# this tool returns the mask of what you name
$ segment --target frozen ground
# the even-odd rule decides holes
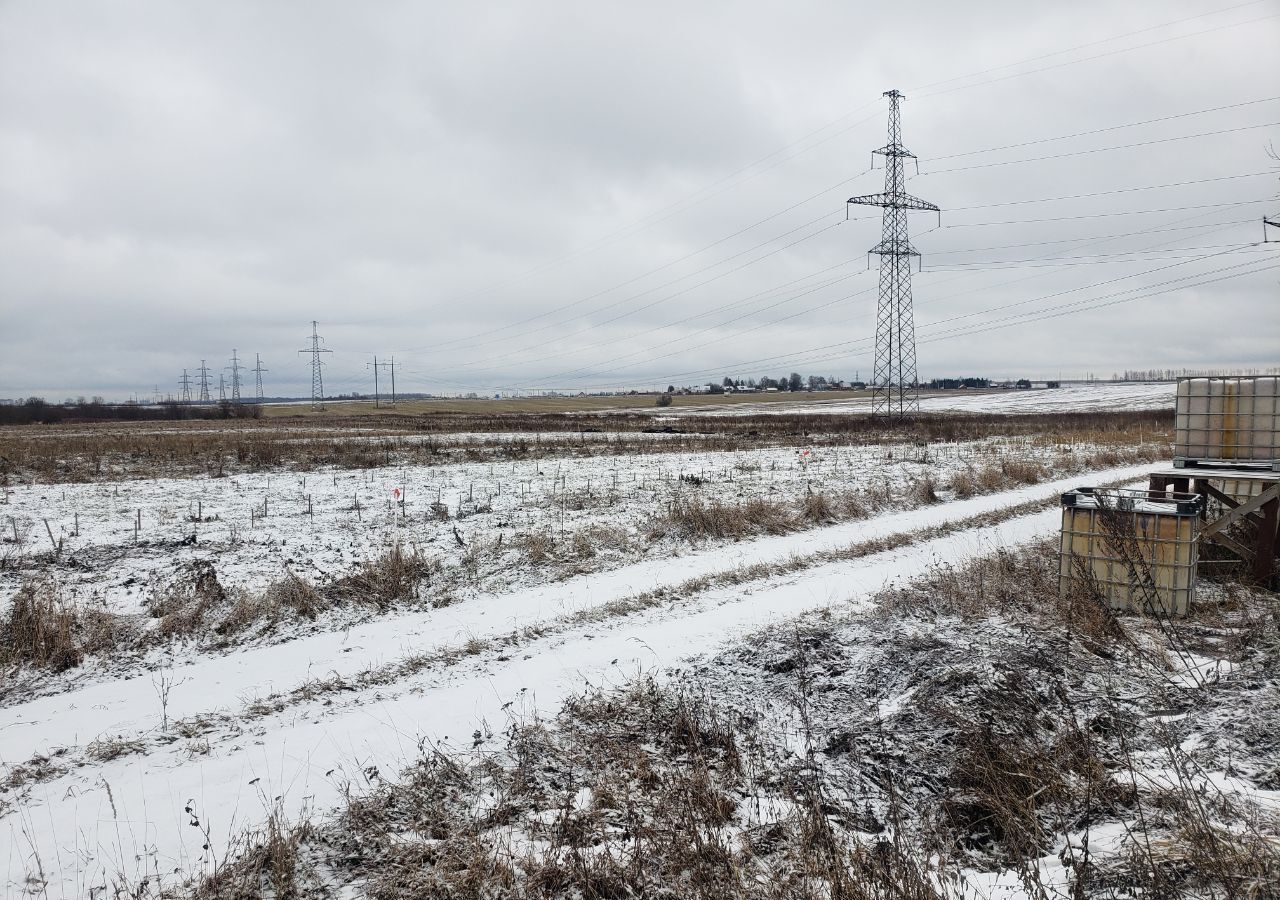
[[[1056,509],[1029,514],[1019,504],[1049,502],[1064,489],[1142,476],[1148,465],[1092,471],[1089,456],[1103,449],[1120,461],[1131,448],[1003,437],[960,443],[768,448],[719,452],[664,451],[406,466],[7,486],[0,507],[0,610],[6,610],[26,578],[52,575],[63,598],[153,627],[146,603],[198,566],[212,566],[227,589],[254,592],[293,573],[321,584],[400,544],[440,564],[418,598],[384,610],[342,608],[225,646],[211,640],[157,640],[124,654],[94,656],[60,676],[19,666],[0,675],[0,894],[72,897],[146,878],[174,884],[225,861],[238,837],[277,810],[289,818],[338,804],[346,787],[376,784],[426,745],[488,748],[513,716],[553,712],[570,694],[728,649],[753,629],[831,605],[854,608],[885,586],[941,562],[1040,537],[1056,528]],[[878,496],[874,516],[773,536],[714,540],[675,535],[663,516],[677,504],[800,503],[808,494]],[[1050,483],[959,500],[945,485],[954,473],[1013,470],[1032,471],[978,488],[992,491],[1012,478],[1059,477]],[[544,534],[566,548],[575,534],[620,534],[578,556],[538,562],[520,539]],[[926,481],[943,501],[916,507]],[[469,443],[470,437],[429,435],[407,439]],[[469,569],[479,548],[487,548],[487,569]],[[483,440],[529,440],[537,435],[485,435]]]
[[[40,884],[46,897],[80,897],[118,877],[127,882],[206,871],[229,852],[234,836],[280,807],[290,818],[306,807],[323,810],[340,800],[344,785],[376,782],[379,771],[393,772],[423,744],[483,745],[516,714],[553,711],[568,694],[714,650],[761,626],[831,604],[859,604],[876,591],[940,561],[957,561],[1002,544],[1016,544],[1050,533],[1059,519],[1056,508],[850,560],[816,564],[787,574],[665,599],[623,615],[612,603],[699,575],[834,549],[1055,495],[1081,482],[1073,479],[784,536],[689,553],[679,560],[657,559],[557,584],[472,597],[452,606],[395,615],[342,631],[303,636],[285,645],[240,648],[218,656],[174,657],[161,671],[88,684],[0,709],[0,762],[32,773],[8,798],[0,825],[5,838],[3,885],[10,896]],[[1138,478],[1147,466],[1094,473],[1091,482]],[[113,520],[107,536],[128,541],[133,526]]]
[[[1177,385],[1170,383],[1097,383],[1066,384],[1055,389],[977,391],[959,390],[936,393],[923,397],[920,402],[921,410],[928,412],[961,412],[1010,414],[1124,410],[1173,409]],[[787,415],[852,412],[865,413],[870,411],[870,399],[825,401],[820,399],[807,399],[798,402],[777,401],[727,406],[684,406],[667,414],[702,414],[732,416],[763,414]]]
[[[730,452],[614,455],[528,462],[476,463],[323,472],[243,474],[225,478],[147,479],[102,483],[21,485],[8,489],[0,521],[6,526],[0,553],[9,555],[10,567],[0,567],[0,604],[12,597],[30,570],[47,567],[55,547],[63,548],[51,565],[65,593],[81,603],[118,613],[137,614],[150,596],[195,562],[212,562],[224,587],[258,589],[290,572],[309,578],[338,575],[400,543],[448,566],[457,566],[467,546],[525,533],[546,533],[559,538],[585,528],[615,528],[635,538],[676,499],[737,504],[754,498],[792,502],[811,490],[833,495],[876,490],[901,499],[914,481],[928,475],[944,486],[952,472],[1011,461],[1038,463],[1051,472],[1071,472],[1097,447],[1047,444],[1028,437],[928,445],[892,444],[800,450],[777,448]],[[512,550],[508,564],[486,576],[485,590],[514,589],[559,576],[552,567],[527,564]],[[595,569],[621,564],[637,554],[656,553],[666,557],[684,551],[681,543],[637,541],[626,552],[614,550],[580,563]]]

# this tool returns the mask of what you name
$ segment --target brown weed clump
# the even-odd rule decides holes
[[[14,597],[0,640],[0,649],[11,659],[57,672],[78,666],[83,658],[83,651],[77,638],[81,625],[75,608],[64,601],[52,578],[26,582]]]
[[[1020,621],[1047,621],[1066,628],[1067,632],[1104,644],[1130,640],[1122,622],[1097,593],[1085,589],[1061,592],[1058,583],[1057,538],[1016,550],[1001,549],[959,567],[941,566],[930,570],[927,575],[914,585],[886,592],[881,608],[884,615],[903,612],[955,615],[968,619],[978,619],[993,615]]]
[[[225,604],[228,595],[218,579],[215,568],[211,562],[195,561],[186,573],[165,589],[153,593],[147,605],[149,615],[159,620],[155,630],[157,636],[165,640],[195,636],[204,631],[210,615]]]
[[[136,626],[127,618],[97,607],[85,607],[63,597],[57,582],[51,576],[26,582],[15,595],[7,618],[0,622],[0,663],[9,660],[59,672],[79,665],[86,655],[127,646],[136,639]]]
[[[679,498],[672,501],[665,512],[650,529],[655,537],[664,533],[673,533],[688,540],[709,539],[738,539],[753,535],[785,533],[798,527],[796,517],[792,510],[783,504],[757,498],[750,499],[740,504],[729,504],[714,500],[709,502],[696,497],[691,499]]]
[[[289,900],[310,896],[328,896],[327,892],[313,895],[309,890],[314,876],[299,853],[304,842],[314,837],[317,831],[305,815],[297,823],[289,823],[280,808],[272,809],[264,828],[239,838],[238,844],[243,850],[228,864],[224,864],[198,883],[190,895],[195,900],[249,900],[266,896]]]
[[[937,483],[932,474],[927,473],[914,482],[911,489],[911,499],[919,505],[930,505],[941,501],[937,494]]]
[[[800,515],[805,521],[818,524],[836,521],[838,517],[836,505],[826,494],[816,493],[810,490],[803,497],[800,504]]]
[[[333,604],[350,603],[385,610],[396,603],[417,598],[419,582],[438,572],[439,566],[419,551],[406,552],[401,544],[397,543],[380,557],[362,563],[355,572],[338,579],[320,589],[320,593]]]

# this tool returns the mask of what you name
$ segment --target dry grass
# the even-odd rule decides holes
[[[521,551],[525,559],[531,564],[537,566],[543,565],[554,559],[556,546],[554,535],[547,531],[534,531],[520,533],[513,539],[512,544]]]
[[[1015,552],[1003,549],[958,568],[947,566],[933,568],[925,577],[902,589],[886,592],[880,599],[880,615],[919,614],[922,610],[934,615],[958,616],[972,621],[995,615],[1008,620],[1048,622],[1064,629],[1064,633],[1102,644],[1128,639],[1122,622],[1099,595],[1084,588],[1063,594],[1059,591],[1057,541],[1056,537]]]
[[[938,503],[940,499],[937,494],[937,482],[931,474],[927,474],[915,480],[911,488],[910,497],[917,505],[929,505]]]
[[[86,654],[103,652],[127,645],[136,637],[136,628],[125,618],[95,607],[85,608],[64,597],[57,581],[45,575],[26,581],[13,597],[7,617],[0,625],[0,662],[7,666],[16,663],[59,672],[78,666]]]
[[[216,477],[244,471],[305,470],[330,466],[352,469],[399,465],[438,465],[465,460],[498,460],[650,453],[726,451],[775,446],[812,447],[907,442],[925,445],[996,437],[1031,438],[1042,447],[1063,451],[1083,443],[1111,449],[1114,465],[1131,458],[1134,446],[1147,446],[1153,456],[1167,456],[1172,424],[1170,412],[1099,412],[1017,416],[934,414],[890,426],[865,416],[821,414],[718,416],[683,415],[674,426],[656,422],[651,412],[587,413],[501,412],[489,407],[487,412],[336,417],[225,422],[117,423],[0,427],[0,481],[71,482],[140,477],[209,475]],[[458,443],[438,440],[449,433],[470,435]],[[529,438],[489,437],[495,432],[529,434]],[[666,431],[659,440],[645,432]]]
[[[557,413],[562,414],[579,414],[599,411],[643,409],[653,407],[658,397],[669,396],[668,407],[725,407],[783,402],[800,403],[868,398],[870,393],[866,391],[811,392],[760,394],[685,395],[643,394],[598,397],[578,396],[509,398],[500,400],[484,399],[451,399],[402,401],[395,406],[397,415],[414,416],[449,414],[483,416]],[[263,407],[266,417],[305,417],[321,419],[336,416],[381,417],[388,414],[367,402],[339,402],[327,402],[325,411],[317,413],[304,403]]]
[[[305,864],[299,857],[302,843],[315,835],[315,829],[305,817],[297,823],[289,823],[277,807],[270,814],[264,827],[259,831],[242,836],[239,841],[243,849],[231,864],[215,866],[214,873],[198,882],[190,896],[195,900],[256,900],[270,896],[276,900],[296,900],[308,896],[328,896],[311,892],[303,871]]]
[[[283,624],[313,619],[336,606],[384,611],[396,604],[416,600],[420,587],[439,571],[438,564],[397,544],[379,557],[364,562],[349,574],[317,585],[290,572],[260,592],[224,589],[211,562],[196,561],[169,583],[152,591],[146,607],[154,627],[141,630],[130,618],[98,609],[85,609],[65,600],[53,578],[28,580],[15,595],[6,620],[0,626],[0,661],[60,671],[76,666],[89,654],[140,652],[158,644],[189,640],[220,646],[239,636],[263,636]]]
[[[1059,596],[1051,545],[1001,553],[881,594],[873,619],[850,614],[861,630],[852,642],[827,620],[776,629],[785,654],[756,641],[700,666],[682,682],[715,691],[738,657],[767,674],[768,706],[731,705],[641,679],[622,688],[574,697],[552,721],[515,722],[492,750],[467,753],[428,748],[395,782],[379,779],[323,826],[309,826],[295,842],[287,829],[269,830],[230,870],[253,889],[324,881],[334,894],[352,886],[371,897],[534,897],[859,898],[927,900],[964,894],[960,869],[1000,870],[1020,879],[1031,898],[1055,895],[1040,880],[1039,858],[1062,847],[1066,896],[1271,897],[1280,867],[1275,816],[1234,794],[1224,794],[1149,710],[1174,701],[1189,715],[1218,696],[1210,689],[1168,692],[1167,675],[1138,644],[1168,636],[1161,629],[1134,634],[1142,624]],[[1260,594],[1225,591],[1208,616],[1187,622],[1187,633],[1203,632],[1213,617],[1236,616],[1232,628],[1253,630],[1247,644],[1215,639],[1207,645],[1237,653],[1237,689],[1265,690],[1280,663],[1280,617]],[[868,682],[896,697],[909,685],[916,693],[885,726],[852,718]],[[1082,831],[1119,821],[1127,831],[1119,853],[1081,846]],[[251,896],[224,891],[226,873],[203,887],[208,898]],[[793,704],[780,724],[773,701]]]
[[[815,492],[810,489],[806,493],[800,503],[800,515],[805,521],[815,524],[824,524],[832,522],[842,517],[841,512],[837,510],[837,504],[830,499],[826,494]],[[847,514],[849,507],[843,511]]]
[[[62,671],[79,665],[84,653],[76,636],[81,627],[75,610],[60,597],[56,583],[49,579],[26,582],[13,598],[8,619],[0,636],[0,646],[10,659],[54,671]]]
[[[99,763],[113,760],[123,756],[142,752],[146,746],[142,740],[134,738],[126,738],[122,736],[100,738],[90,743],[86,749],[86,755],[91,759]]]
[[[362,563],[355,572],[334,581],[322,589],[322,593],[333,603],[347,602],[384,610],[397,603],[417,598],[420,584],[438,571],[438,565],[418,551],[406,552],[401,544],[397,543],[387,552],[373,560]]]
[[[205,629],[207,617],[226,602],[226,591],[218,580],[213,563],[199,561],[192,564],[186,576],[163,591],[153,592],[147,605],[149,615],[159,620],[155,630],[159,637],[166,640],[189,637],[199,634]]]
[[[642,680],[614,693],[595,693],[571,700],[554,722],[519,722],[509,729],[501,755],[427,752],[395,783],[380,782],[368,795],[352,797],[334,824],[313,830],[281,855],[292,862],[291,879],[316,879],[318,855],[341,881],[356,884],[369,898],[606,898],[664,896],[696,898],[890,898],[934,900],[943,896],[924,866],[893,842],[878,839],[865,846],[830,821],[825,789],[796,764],[774,769],[761,757],[754,723],[700,700],[660,689],[652,680]],[[196,895],[207,899],[239,897],[227,883],[261,885],[273,873],[270,832],[220,876],[206,880]],[[756,804],[762,795],[777,803],[780,813],[761,813]]]
[[[725,503],[717,500],[706,501],[699,497],[679,497],[671,501],[664,515],[658,518],[649,530],[652,537],[672,533],[687,540],[712,539],[738,539],[763,534],[779,534],[794,530],[800,526],[796,511],[787,505],[759,498],[753,498],[738,504]]]

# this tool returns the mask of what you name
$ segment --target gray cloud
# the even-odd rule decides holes
[[[144,393],[172,389],[182,368],[226,365],[232,348],[264,356],[272,394],[308,390],[302,348],[313,317],[331,346],[329,391],[368,390],[367,353],[397,354],[403,389],[440,391],[665,383],[686,372],[756,375],[794,369],[849,375],[870,370],[876,279],[863,254],[879,237],[872,210],[843,222],[846,196],[879,190],[881,173],[864,171],[884,136],[884,88],[905,89],[905,141],[922,163],[909,189],[943,206],[942,228],[928,215],[912,220],[926,270],[915,279],[921,374],[1066,375],[1150,366],[1276,364],[1278,271],[1261,270],[1274,247],[1200,257],[1259,239],[1263,211],[1280,211],[1269,141],[1280,143],[1277,126],[1176,139],[1280,120],[1279,101],[966,157],[963,153],[1273,96],[1280,8],[1265,0],[1167,27],[1151,27],[1215,9],[1206,3],[1053,6],[927,3],[902,11],[840,4],[534,4],[140,3],[89,4],[12,2],[0,6],[0,396]],[[945,332],[1026,312],[1039,313],[1133,288],[1174,291],[1105,308],[942,341]],[[1261,172],[1269,175],[1047,203],[999,204]],[[1018,160],[1147,141],[1150,146],[1027,162]],[[817,199],[728,237],[817,193]]]

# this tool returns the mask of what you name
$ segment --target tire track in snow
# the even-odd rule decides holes
[[[534,642],[509,656],[478,657],[441,670],[426,670],[396,683],[396,694],[375,688],[344,704],[297,710],[222,739],[209,755],[190,758],[180,741],[153,753],[118,758],[35,785],[22,808],[0,820],[11,847],[4,882],[7,891],[19,891],[38,854],[50,882],[47,896],[81,896],[79,886],[119,874],[136,881],[148,873],[199,872],[208,862],[203,831],[190,826],[184,807],[190,798],[203,824],[212,826],[213,850],[221,857],[237,832],[262,823],[277,802],[289,816],[339,803],[346,784],[361,784],[372,770],[395,772],[426,743],[469,745],[517,717],[554,711],[566,697],[589,686],[607,685],[706,651],[762,626],[837,602],[862,603],[891,580],[909,577],[934,562],[955,562],[1002,544],[1020,543],[1053,531],[1059,512],[1051,508],[970,533],[963,532],[856,559],[832,562],[748,585],[709,589],[691,603],[642,611],[615,624],[588,623]],[[499,598],[445,613],[457,630],[488,627],[493,635],[510,630],[512,621],[544,622],[548,605],[560,616],[739,565],[785,559],[801,549],[810,554],[900,532],[932,527],[1054,495],[1083,482],[1139,478],[1150,466],[1136,466],[786,536],[763,539],[673,560],[647,563]],[[35,738],[50,747],[62,735],[70,745],[95,724],[139,733],[159,726],[159,713],[151,685],[132,683],[110,683],[6,709],[0,721],[0,759],[28,759]],[[258,648],[182,668],[178,676],[190,678],[191,708],[209,710],[274,663],[295,676],[331,662],[352,673],[369,664],[369,654],[348,653],[343,635],[322,635],[279,647]],[[442,617],[418,614],[368,624],[357,639],[376,651],[379,637],[398,647],[415,637],[444,646]],[[512,604],[531,603],[532,615]],[[115,690],[119,703],[102,704]]]

